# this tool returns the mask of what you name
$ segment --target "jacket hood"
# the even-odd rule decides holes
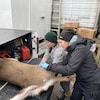
[[[79,44],[80,43],[84,43],[82,44],[86,43],[87,39],[82,37],[79,35],[76,36],[78,37],[77,41],[76,41],[71,45]]]
[[[86,45],[87,43],[87,39],[82,37],[79,35],[77,35],[77,40],[70,45],[69,44],[68,48],[65,49],[68,51],[69,51],[73,50],[76,46],[77,45],[82,44]]]

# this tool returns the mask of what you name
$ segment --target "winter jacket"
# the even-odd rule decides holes
[[[64,58],[65,53],[64,49],[57,44],[56,46],[51,49],[51,52],[50,49],[51,48],[47,48],[45,53],[44,56],[45,57],[48,59],[51,58],[52,62],[52,63],[56,63],[64,61],[63,60],[63,56]]]
[[[58,63],[50,64],[48,68],[48,70],[55,71],[53,72],[61,73],[63,75],[70,75],[76,73],[77,77],[77,81],[83,82],[87,83],[100,84],[100,68],[98,68],[95,60],[93,56],[93,54],[90,50],[90,48],[89,48],[87,39],[83,38],[80,36],[78,36],[78,38],[76,42],[75,42],[66,49],[67,52],[68,50],[68,54],[66,54],[64,58],[62,63]]]

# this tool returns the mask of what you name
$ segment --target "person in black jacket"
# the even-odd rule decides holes
[[[61,34],[60,35],[58,42],[61,47],[66,51],[66,54],[63,60],[63,62],[59,63],[50,64],[46,67],[48,71],[49,70],[54,71],[54,72],[61,73],[61,74],[66,76],[67,75],[71,75],[75,73],[76,75],[76,83],[75,81],[73,92],[71,97],[70,100],[83,100],[82,98],[84,97],[84,100],[96,100],[100,100],[100,69],[97,65],[95,60],[93,56],[93,54],[90,50],[90,47],[88,45],[87,39],[83,38],[79,35],[78,35],[73,32],[67,30],[63,30]],[[75,40],[71,45],[70,42],[73,39],[71,38],[75,38]]]

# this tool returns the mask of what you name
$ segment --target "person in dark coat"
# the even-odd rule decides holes
[[[50,64],[46,66],[46,69],[49,70],[60,73],[63,75],[71,75],[75,73],[76,75],[76,83],[75,81],[73,92],[71,97],[70,100],[82,100],[83,97],[84,99],[85,100],[100,100],[100,69],[97,65],[95,60],[93,56],[93,54],[90,50],[90,47],[88,45],[87,39],[84,38],[79,35],[78,35],[73,32],[67,30],[63,30],[61,34],[60,35],[58,42],[61,47],[66,51],[66,54],[63,60],[63,62],[59,63]],[[75,38],[75,40],[71,45],[70,42],[72,38]]]

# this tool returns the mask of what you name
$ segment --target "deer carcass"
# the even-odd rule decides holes
[[[57,77],[51,72],[43,69],[37,65],[33,65],[24,63],[14,60],[11,58],[0,58],[0,80],[8,81],[9,82],[17,85],[23,88],[16,96],[11,99],[12,100],[22,100],[29,96],[34,96],[38,95],[42,92],[47,90],[50,86],[54,85],[54,83],[63,81],[67,81],[71,80],[74,76],[74,75],[63,77]]]

